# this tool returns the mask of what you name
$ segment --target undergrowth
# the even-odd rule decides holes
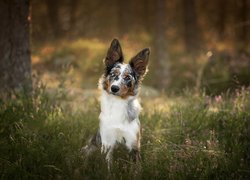
[[[112,170],[108,171],[104,156],[98,151],[87,157],[81,152],[81,148],[98,127],[99,106],[95,103],[86,103],[80,105],[88,107],[88,111],[71,111],[61,106],[59,99],[50,96],[43,87],[35,89],[33,95],[17,94],[9,101],[0,101],[0,179],[7,179],[195,179],[248,179],[250,174],[250,94],[248,90],[240,90],[233,94],[220,95],[212,98],[202,94],[196,96],[186,92],[180,97],[162,97],[162,103],[175,102],[170,104],[167,112],[155,106],[150,106],[152,99],[142,99],[144,104],[148,104],[151,109],[145,108],[140,118],[142,126],[142,146],[141,150],[142,160],[138,165],[129,160],[125,149],[120,147],[116,150]]]

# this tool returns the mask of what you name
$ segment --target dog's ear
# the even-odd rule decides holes
[[[111,69],[115,63],[119,62],[122,63],[124,59],[123,56],[122,50],[119,42],[117,39],[113,39],[113,41],[112,41],[109,49],[108,50],[106,58],[104,60],[105,65],[107,70]]]
[[[146,48],[141,51],[135,56],[131,59],[129,63],[131,67],[139,77],[143,77],[147,71],[147,69],[149,58],[150,51],[149,48]]]

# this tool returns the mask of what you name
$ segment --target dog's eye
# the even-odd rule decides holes
[[[111,77],[115,77],[116,76],[115,73],[111,73],[110,75]]]
[[[126,76],[124,79],[127,81],[129,81],[131,79],[130,76]]]

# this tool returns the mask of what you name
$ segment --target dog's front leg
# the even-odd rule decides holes
[[[88,156],[95,151],[101,146],[101,139],[100,132],[98,131],[93,135],[95,136],[93,136],[89,139],[87,144],[83,147],[82,146],[81,152],[85,153]]]
[[[108,169],[110,170],[112,163],[113,158],[112,154],[114,149],[114,146],[111,146],[108,151],[106,156],[106,160],[108,165]]]
[[[137,149],[132,149],[130,153],[131,159],[132,157],[133,162],[137,163],[141,161],[140,151]]]

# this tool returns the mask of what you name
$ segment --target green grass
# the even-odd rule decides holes
[[[130,161],[126,152],[123,148],[119,147],[115,154],[112,170],[108,172],[104,156],[99,151],[87,158],[80,150],[87,140],[98,129],[98,122],[99,106],[93,101],[86,100],[85,104],[78,104],[89,108],[85,110],[72,111],[66,106],[62,106],[62,102],[59,98],[55,98],[46,93],[45,88],[36,88],[33,95],[29,96],[24,93],[15,96],[8,102],[0,101],[0,179],[195,179],[249,179],[250,173],[250,92],[246,90],[241,90],[234,94],[227,94],[213,98],[203,95],[192,95],[192,93],[185,93],[178,97],[161,97],[156,106],[152,106],[154,99],[142,98],[145,109],[141,115],[141,121],[143,129],[142,140],[142,160],[140,164],[134,164]],[[165,108],[159,108],[163,103]]]

